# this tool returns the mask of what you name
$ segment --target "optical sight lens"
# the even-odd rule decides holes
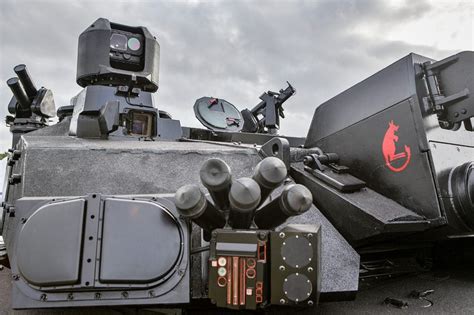
[[[110,38],[110,48],[118,50],[125,51],[127,50],[127,38],[125,35],[119,34],[112,34]]]
[[[128,40],[128,46],[130,50],[136,51],[140,49],[140,42],[137,38],[133,38],[133,37]]]

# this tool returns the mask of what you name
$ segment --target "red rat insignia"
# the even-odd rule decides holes
[[[396,153],[396,142],[398,142],[399,138],[395,133],[399,130],[399,125],[396,125],[392,119],[389,123],[389,126],[385,134],[383,141],[382,147],[383,155],[385,159],[386,165],[389,169],[395,172],[400,172],[404,170],[408,165],[410,161],[411,157],[411,150],[409,146],[405,145],[404,147],[405,151],[400,153]],[[398,167],[393,166],[392,163],[393,162],[400,159],[405,159],[404,164]]]

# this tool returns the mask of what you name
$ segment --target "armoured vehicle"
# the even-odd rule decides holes
[[[321,302],[354,299],[360,284],[430,268],[440,242],[472,239],[474,232],[474,144],[472,118],[474,114],[473,52],[463,52],[438,62],[412,53],[316,108],[307,137],[286,137],[278,134],[284,103],[296,92],[291,84],[277,92],[264,92],[255,108],[241,110],[223,98],[200,97],[193,106],[196,117],[206,128],[188,128],[153,104],[152,94],[158,90],[160,45],[146,27],[132,27],[98,19],[79,36],[76,82],[84,89],[71,99],[71,105],[55,108],[52,92],[45,88],[37,89],[23,64],[13,68],[17,76],[7,81],[12,93],[7,121],[13,136],[6,172],[0,226],[6,249],[1,260],[12,272],[12,308],[17,309],[136,306],[220,312],[224,309],[247,311],[259,310],[285,312],[294,309],[311,314]],[[59,122],[49,124],[56,114]]]

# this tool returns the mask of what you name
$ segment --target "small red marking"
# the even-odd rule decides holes
[[[399,130],[399,125],[396,125],[392,119],[389,123],[389,126],[386,132],[383,140],[382,149],[383,155],[385,159],[386,165],[389,169],[395,172],[400,172],[404,170],[408,165],[411,159],[411,148],[407,145],[404,146],[405,151],[400,153],[396,153],[396,142],[398,142],[399,138],[395,133]],[[393,166],[392,163],[393,162],[400,159],[405,159],[405,162],[401,166],[397,167]]]

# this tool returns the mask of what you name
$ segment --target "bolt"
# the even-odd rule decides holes
[[[286,268],[282,265],[280,266],[279,267],[280,272],[281,271],[285,271]]]
[[[265,240],[266,234],[265,232],[259,232],[259,235],[258,233],[259,238],[263,240],[264,238]]]
[[[280,238],[284,238],[285,237],[285,233],[284,232],[280,232],[279,235]]]
[[[94,299],[101,299],[101,293],[97,293],[99,292],[95,293],[94,297],[96,298]]]
[[[128,298],[128,292],[124,291],[125,292],[121,292],[123,293],[121,294],[123,298]]]
[[[280,304],[285,304],[286,303],[285,299],[280,299]]]
[[[308,233],[307,236],[309,238],[313,237],[313,234],[312,233]]]
[[[150,297],[154,297],[155,296],[155,292],[152,290],[151,290],[148,292]]]
[[[25,224],[27,220],[26,218],[21,218],[20,221],[22,224]]]
[[[67,297],[68,300],[73,300],[74,298],[74,297],[73,293],[69,293]]]
[[[314,304],[314,302],[310,300],[307,302],[309,306],[313,306]]]
[[[21,277],[17,274],[14,274],[16,275],[12,275],[14,276],[12,277],[14,281],[18,281],[20,278]]]
[[[462,114],[466,114],[467,112],[467,110],[466,109],[462,109],[461,112]]]
[[[308,272],[313,272],[313,268],[312,267],[308,267],[307,271],[308,269]]]
[[[178,275],[181,276],[183,276],[185,272],[183,269],[179,269],[178,271]]]
[[[45,301],[47,301],[47,295],[46,294],[42,294],[40,297],[40,300],[44,302]]]

